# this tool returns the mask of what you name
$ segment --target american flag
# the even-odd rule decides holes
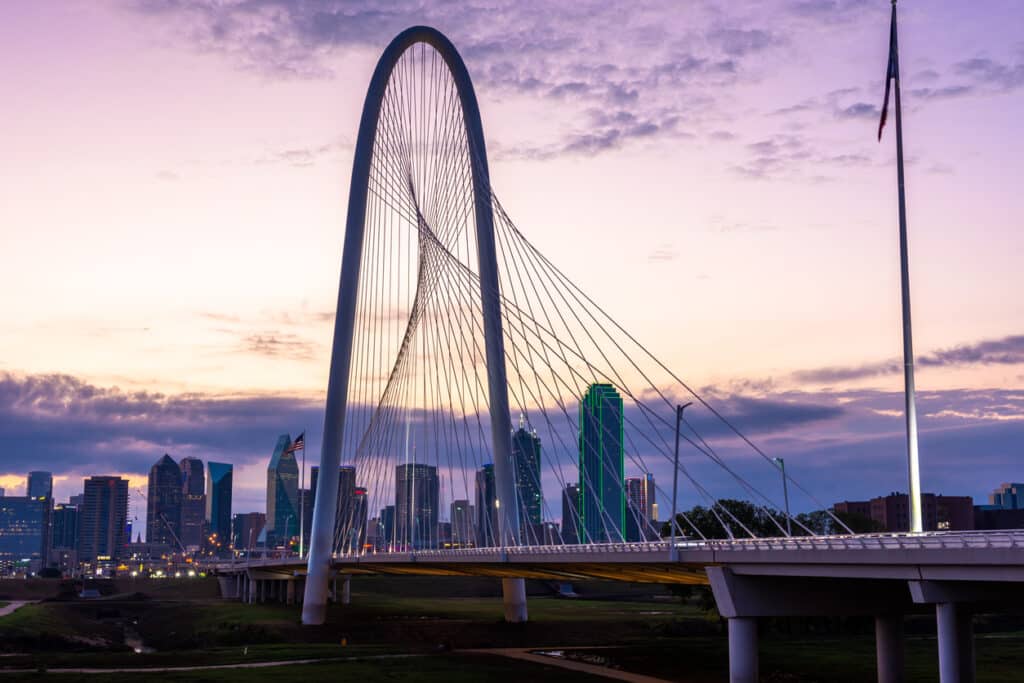
[[[878,140],[881,140],[882,132],[887,120],[888,108],[890,96],[890,88],[894,79],[898,82],[897,32],[896,19],[896,8],[894,1],[893,5],[891,21],[889,51],[887,70],[884,99],[878,129]]]
[[[288,448],[288,452],[294,452],[300,450],[304,450],[304,431],[293,441],[292,445]]]

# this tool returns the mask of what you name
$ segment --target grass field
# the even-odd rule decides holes
[[[530,623],[504,624],[496,582],[480,583],[481,598],[466,596],[467,584],[438,582],[411,588],[398,579],[354,580],[352,605],[330,605],[326,626],[301,627],[299,607],[268,603],[253,605],[191,597],[208,589],[196,585],[187,599],[172,599],[164,587],[155,595],[127,593],[100,600],[38,603],[0,619],[0,648],[20,654],[0,658],[0,667],[8,669],[201,666],[316,659],[333,661],[269,668],[158,674],[161,681],[349,680],[372,681],[488,681],[592,681],[596,679],[547,666],[487,655],[468,655],[462,649],[498,647],[564,650],[565,655],[669,680],[703,683],[727,678],[727,642],[719,622],[693,606],[658,595],[660,586],[590,588],[587,598],[568,599],[534,594],[529,599]],[[763,681],[852,683],[874,679],[874,646],[870,621],[804,623],[798,630],[784,621],[765,621],[760,646]],[[1024,633],[1013,629],[1024,621],[983,616],[977,619],[978,682],[1019,681],[1024,658]],[[931,681],[937,679],[934,623],[925,615],[907,619],[907,681]],[[0,673],[0,683],[10,680],[73,680],[69,675]],[[122,644],[126,630],[138,634],[155,653],[136,654]],[[94,680],[130,681],[153,680],[153,673],[92,676]],[[444,597],[449,585],[456,595]]]

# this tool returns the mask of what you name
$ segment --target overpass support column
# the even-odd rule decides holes
[[[759,683],[759,674],[757,619],[752,617],[734,617],[728,619],[729,683]]]
[[[344,605],[350,604],[351,600],[351,575],[345,575],[342,582],[342,589],[340,602]]]
[[[521,578],[502,578],[502,584],[505,621],[511,623],[521,623],[528,621],[527,603],[525,589],[525,580]]]
[[[951,602],[936,604],[936,612],[940,683],[974,683],[975,679],[974,649],[971,612],[962,605]]]
[[[285,601],[287,605],[292,605],[295,603],[296,585],[296,579],[291,579],[287,581],[287,586],[286,599]]]
[[[904,627],[902,614],[888,614],[875,616],[877,675],[879,683],[901,683],[904,679]]]

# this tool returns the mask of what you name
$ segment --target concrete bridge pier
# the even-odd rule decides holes
[[[900,683],[904,680],[905,670],[904,631],[903,614],[899,613],[876,615],[875,620],[876,654],[878,683]]]
[[[519,623],[526,622],[528,618],[527,603],[525,588],[525,580],[521,578],[502,578],[503,600],[505,621],[509,623]]]
[[[876,617],[877,668],[880,683],[891,683],[903,680],[902,612],[913,608],[905,581],[854,579],[840,577],[787,575],[785,569],[777,575],[758,575],[744,573],[748,568],[712,566],[706,570],[720,614],[728,620],[730,683],[755,683],[758,679],[758,656],[757,617],[773,617],[862,615]]]
[[[965,606],[952,602],[936,604],[936,617],[940,683],[975,683],[975,660],[971,612]]]
[[[351,575],[346,574],[342,578],[342,583],[340,601],[342,605],[349,605],[351,602]]]
[[[758,628],[756,617],[732,617],[727,620],[728,626],[729,677],[730,683],[759,683]]]
[[[940,679],[941,683],[974,683],[976,670],[972,618],[972,604],[989,603],[1005,606],[1024,602],[1024,588],[1018,583],[1011,588],[992,582],[958,581],[909,581],[909,587],[914,602],[920,604],[935,604]]]

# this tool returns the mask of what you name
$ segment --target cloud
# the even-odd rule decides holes
[[[720,29],[711,31],[708,37],[711,42],[718,45],[725,54],[732,56],[743,56],[754,52],[758,52],[779,44],[781,40],[768,31],[757,29],[746,30],[730,28],[731,29]]]
[[[939,100],[959,97],[973,93],[973,87],[964,85],[954,85],[938,88],[925,88],[911,89],[909,93],[911,97],[924,100]]]
[[[971,365],[1011,365],[1024,364],[1024,335],[1016,335],[990,340],[984,340],[971,344],[966,344],[918,356],[914,362],[920,367],[949,367]],[[834,383],[899,373],[904,368],[900,360],[890,360],[851,366],[834,366],[794,372],[792,377],[800,382],[817,383]]]
[[[304,361],[313,359],[318,346],[313,343],[303,339],[294,334],[275,332],[267,332],[260,334],[251,334],[243,338],[243,347],[247,352],[268,357]]]
[[[650,262],[670,262],[675,260],[678,256],[678,252],[672,244],[662,244],[650,252],[647,260]]]
[[[157,31],[168,32],[201,54],[222,56],[243,70],[271,79],[334,78],[333,63],[355,50],[380,49],[403,28],[419,24],[437,26],[450,35],[469,65],[478,92],[494,97],[514,96],[563,102],[566,121],[577,121],[591,110],[630,112],[638,122],[633,126],[594,126],[584,131],[554,120],[558,139],[542,143],[505,142],[508,157],[542,159],[558,155],[594,155],[651,137],[682,137],[675,124],[684,120],[695,123],[722,119],[716,103],[722,86],[753,78],[748,65],[787,40],[776,31],[730,23],[718,13],[697,4],[681,12],[673,5],[670,21],[665,21],[665,2],[643,3],[625,16],[617,7],[595,1],[540,5],[507,1],[486,5],[415,2],[411,0],[351,2],[328,0],[313,3],[296,0],[261,0],[257,2],[222,2],[218,0],[137,0],[130,4]],[[316,150],[301,147],[275,152],[262,161],[304,166],[315,162]],[[610,43],[600,37],[615,34],[619,39]],[[695,31],[700,25],[715,27]]]
[[[836,115],[840,118],[864,118],[877,120],[880,115],[880,109],[875,105],[863,102],[858,102],[836,111]]]
[[[1003,91],[1013,90],[1024,85],[1024,61],[1016,64],[1003,63],[984,57],[975,57],[955,64],[954,69],[959,73],[972,79],[977,83],[989,85]]]
[[[5,436],[5,456],[0,478],[16,482],[29,470],[44,466],[58,475],[76,477],[65,485],[66,491],[76,491],[79,476],[123,472],[138,482],[164,451],[177,459],[189,455],[236,465],[235,509],[261,509],[264,494],[262,472],[279,433],[305,431],[313,454],[321,441],[322,399],[295,395],[224,395],[193,393],[128,392],[65,375],[17,375],[0,372],[0,430]],[[835,391],[780,390],[773,382],[748,382],[701,389],[706,399],[772,457],[785,457],[788,473],[824,502],[877,495],[903,487],[904,440],[901,393],[869,390]],[[1024,434],[1024,391],[981,389],[919,393],[922,458],[926,490],[979,496],[998,482],[1013,476]],[[773,497],[778,493],[778,471],[744,446],[699,403],[687,410],[686,434],[696,441],[691,425],[741,478]],[[752,496],[731,475],[687,443],[681,457],[689,472],[717,496]],[[562,455],[544,430],[545,494],[548,511],[559,510],[559,482],[554,479],[551,458],[568,457],[562,475],[572,479],[574,433],[567,432]],[[639,462],[647,462],[664,492],[671,479],[670,460],[657,454],[633,431],[626,472],[633,475]],[[376,481],[372,470],[364,469],[359,482],[374,487],[375,505],[388,493],[387,481]],[[681,480],[683,507],[700,502],[690,485]],[[657,441],[671,445],[671,424],[648,433]],[[414,432],[429,422],[428,413],[414,410],[410,417]],[[793,509],[806,510],[817,505],[793,490]],[[626,418],[637,424],[647,425],[636,408],[629,405]],[[535,427],[543,425],[543,418],[534,409],[529,416]],[[469,468],[487,453],[467,453]],[[567,424],[559,430],[571,430],[575,416],[571,411]]]
[[[31,468],[32,463],[42,463],[58,472],[68,469],[79,472],[89,469],[91,473],[118,472],[145,472],[160,453],[168,450],[179,456],[204,452],[208,457],[236,455],[247,460],[267,450],[277,432],[288,425],[310,424],[319,408],[319,402],[299,397],[271,395],[220,396],[190,393],[174,395],[143,391],[128,392],[115,387],[101,387],[67,374],[21,375],[0,372],[0,429],[5,435],[5,446],[13,456],[4,460],[5,471]]]
[[[789,10],[793,15],[826,23],[843,23],[851,21],[857,18],[864,12],[878,6],[868,0],[800,0],[789,5]]]

